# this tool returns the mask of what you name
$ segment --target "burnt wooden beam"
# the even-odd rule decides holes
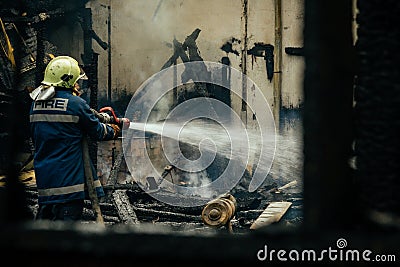
[[[114,185],[117,183],[117,179],[118,173],[120,169],[124,158],[124,154],[122,150],[117,156],[115,160],[114,164],[111,169],[110,174],[107,180],[106,184],[109,185]],[[126,189],[128,189],[127,187]]]
[[[109,47],[108,43],[104,42],[97,34],[94,30],[91,30],[89,31],[93,39],[99,44],[102,49],[107,50]]]
[[[132,205],[134,211],[143,216],[154,218],[154,220],[160,219],[163,221],[167,220],[168,221],[174,221],[183,222],[187,221],[194,222],[201,222],[201,216],[190,215],[182,213],[179,213],[167,211],[158,210],[145,208],[141,208],[134,205]]]
[[[289,55],[300,56],[304,56],[304,48],[302,47],[285,47],[285,53]]]
[[[46,55],[45,51],[46,47],[45,42],[49,41],[48,40],[47,23],[47,21],[42,21],[39,23],[35,24],[36,36],[37,41],[36,54],[36,76],[35,83],[36,87],[40,85],[44,77],[44,72],[46,67],[45,60]]]
[[[115,206],[117,210],[119,216],[122,222],[126,224],[135,224],[139,223],[139,221],[135,212],[130,202],[125,190],[116,190],[112,195],[112,199]]]
[[[92,12],[90,8],[81,8],[80,11],[81,20],[81,24],[83,32],[84,47],[84,51],[81,57],[84,64],[84,69],[89,79],[83,84],[90,89],[90,99],[89,104],[92,109],[98,110],[98,54],[93,51],[92,45],[93,43]],[[98,146],[97,141],[89,139],[89,151],[90,157],[96,170],[97,168],[97,152]]]

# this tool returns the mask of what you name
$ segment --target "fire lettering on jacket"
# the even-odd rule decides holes
[[[68,103],[68,99],[60,98],[51,98],[53,99],[42,101],[35,101],[33,109],[34,111],[43,110],[49,110],[66,111],[67,109]]]

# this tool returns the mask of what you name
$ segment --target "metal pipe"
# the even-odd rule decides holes
[[[111,0],[109,1],[108,10],[108,96],[108,102],[111,103],[111,99],[112,83],[112,55],[111,50],[112,52],[111,41]]]
[[[247,97],[247,84],[245,76],[247,73],[247,42],[248,20],[248,0],[242,0],[242,24],[241,26],[242,30],[242,34],[241,38],[242,44],[241,66],[242,76],[242,98],[241,113],[241,118],[244,124],[247,126],[247,103],[246,105]]]
[[[282,9],[281,11],[282,4],[281,0],[274,0],[275,14],[275,58],[274,60],[275,62],[273,87],[274,105],[273,111],[275,120],[279,126],[279,114],[281,106],[281,93],[282,79],[281,75],[282,47]]]

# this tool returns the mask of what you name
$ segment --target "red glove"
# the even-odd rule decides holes
[[[118,138],[121,131],[121,128],[116,124],[108,124],[109,126],[113,128],[114,132],[114,134],[113,139],[117,139]]]
[[[122,128],[124,130],[128,129],[130,126],[130,120],[127,118],[119,118],[119,123],[120,121],[119,125],[121,129]]]

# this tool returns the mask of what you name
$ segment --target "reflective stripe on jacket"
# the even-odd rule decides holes
[[[83,134],[87,133],[92,139],[98,141],[114,139],[114,131],[112,127],[102,123],[95,117],[86,101],[79,97],[74,95],[68,90],[56,90],[55,96],[51,99],[44,101],[36,101],[32,103],[30,114],[30,121],[33,140],[35,146],[34,167],[39,197],[38,201],[43,204],[56,203],[77,199],[82,199],[86,197],[85,186],[84,165],[82,151],[82,142]],[[96,190],[99,197],[104,196],[104,193],[93,166],[91,165],[95,181]]]

